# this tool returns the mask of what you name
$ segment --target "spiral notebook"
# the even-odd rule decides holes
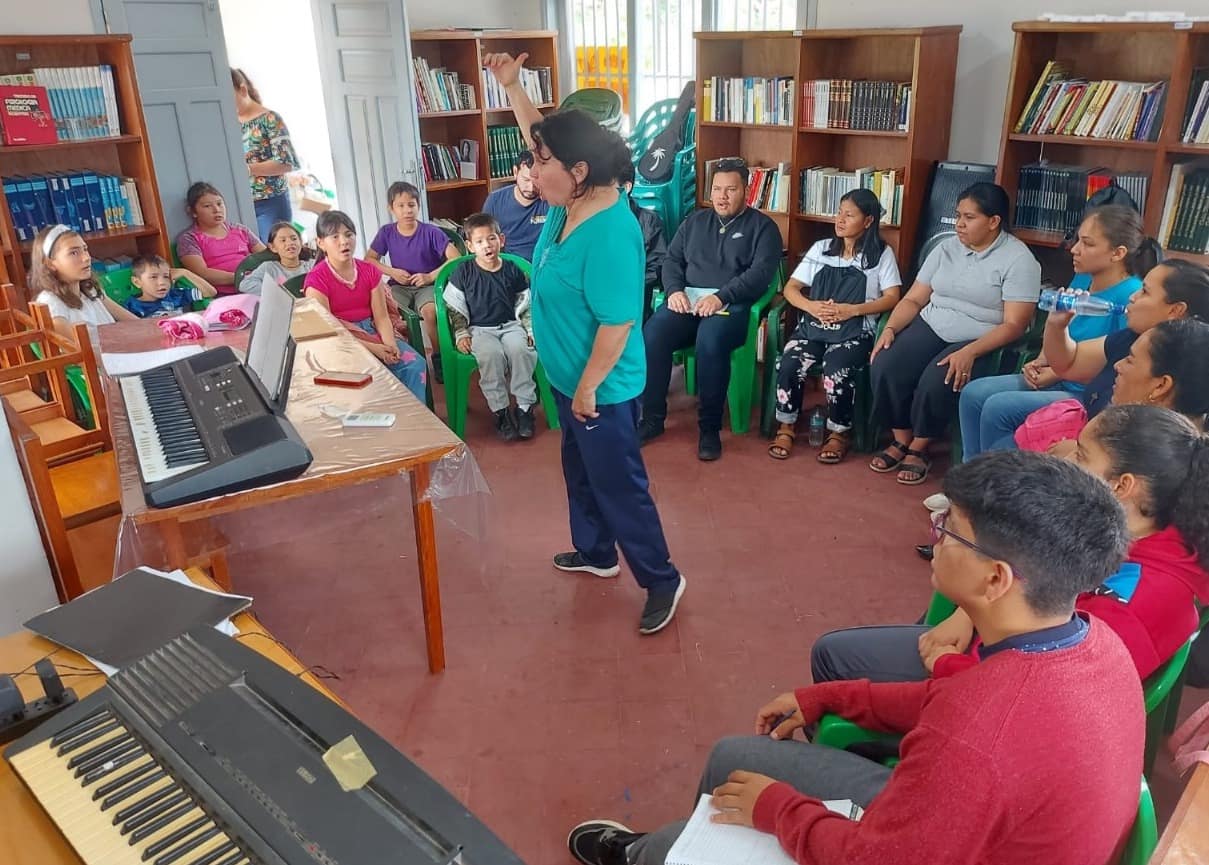
[[[710,804],[710,795],[704,794],[700,798],[694,813],[666,857],[666,865],[795,865],[794,861],[784,850],[775,836],[750,827],[712,823],[710,817],[719,811]],[[849,800],[826,800],[823,804],[831,811],[858,821],[864,810]]]

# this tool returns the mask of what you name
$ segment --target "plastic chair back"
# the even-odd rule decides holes
[[[283,284],[284,288],[297,298],[304,298],[304,293],[303,284],[307,274],[299,274],[286,280]]]
[[[643,113],[628,139],[636,165],[656,137],[665,129],[673,116],[678,102],[678,98],[670,98],[655,102]],[[690,138],[686,134],[686,143]]]
[[[123,305],[125,301],[138,294],[132,284],[132,268],[122,268],[94,274],[96,280],[104,292],[118,305]]]
[[[440,228],[446,234],[450,241],[455,247],[460,255],[464,256],[468,254],[468,250],[465,240],[459,231],[447,227],[442,225]]]
[[[236,290],[238,290],[242,279],[249,273],[261,264],[267,261],[277,260],[277,254],[267,249],[259,252],[249,254],[238,264],[234,272],[233,284]]]
[[[1144,776],[1141,780],[1139,803],[1137,814],[1120,860],[1120,865],[1147,865],[1158,843],[1158,829],[1153,800]]]
[[[666,235],[671,238],[681,223],[696,207],[697,184],[695,131],[697,114],[695,108],[689,112],[685,122],[684,143],[681,150],[674,156],[675,166],[672,178],[664,184],[649,184],[638,174],[630,197],[639,206],[655,210],[660,215]],[[655,137],[670,123],[677,100],[671,99],[656,103],[644,113],[634,134],[630,139],[635,167]]]
[[[596,87],[578,89],[565,97],[559,107],[560,110],[569,109],[577,109],[585,112],[605,128],[615,131],[619,129],[622,118],[622,97],[616,92],[609,89]]]

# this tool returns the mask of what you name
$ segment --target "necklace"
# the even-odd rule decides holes
[[[718,216],[720,227],[718,233],[721,235],[725,234],[729,226],[738,219],[741,214],[742,213],[734,215],[729,222],[723,222],[721,216]]]

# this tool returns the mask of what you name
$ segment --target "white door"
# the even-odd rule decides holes
[[[135,67],[169,236],[173,238],[191,223],[185,212],[185,194],[191,182],[206,181],[223,191],[229,218],[255,229],[256,223],[231,83],[221,20],[216,0],[100,0],[108,33],[131,33]]]
[[[406,180],[423,189],[423,179],[418,170],[419,134],[411,75],[410,34],[403,0],[312,0],[316,35],[337,190],[337,200],[357,225],[361,246],[366,246],[378,228],[392,219],[384,196],[391,181]]]

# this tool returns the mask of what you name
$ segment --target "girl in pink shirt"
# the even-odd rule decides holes
[[[319,215],[316,227],[317,242],[323,258],[307,275],[304,281],[305,295],[321,303],[351,331],[361,339],[369,350],[421,401],[425,400],[427,365],[425,357],[396,334],[389,311],[386,278],[373,264],[355,258],[356,231],[350,218],[341,211],[332,210]]]
[[[267,248],[252,231],[239,223],[227,223],[225,202],[220,192],[209,183],[196,182],[187,191],[187,211],[195,223],[177,238],[177,255],[182,265],[212,283],[220,294],[235,294],[234,277],[236,267],[250,254],[262,251]]]

